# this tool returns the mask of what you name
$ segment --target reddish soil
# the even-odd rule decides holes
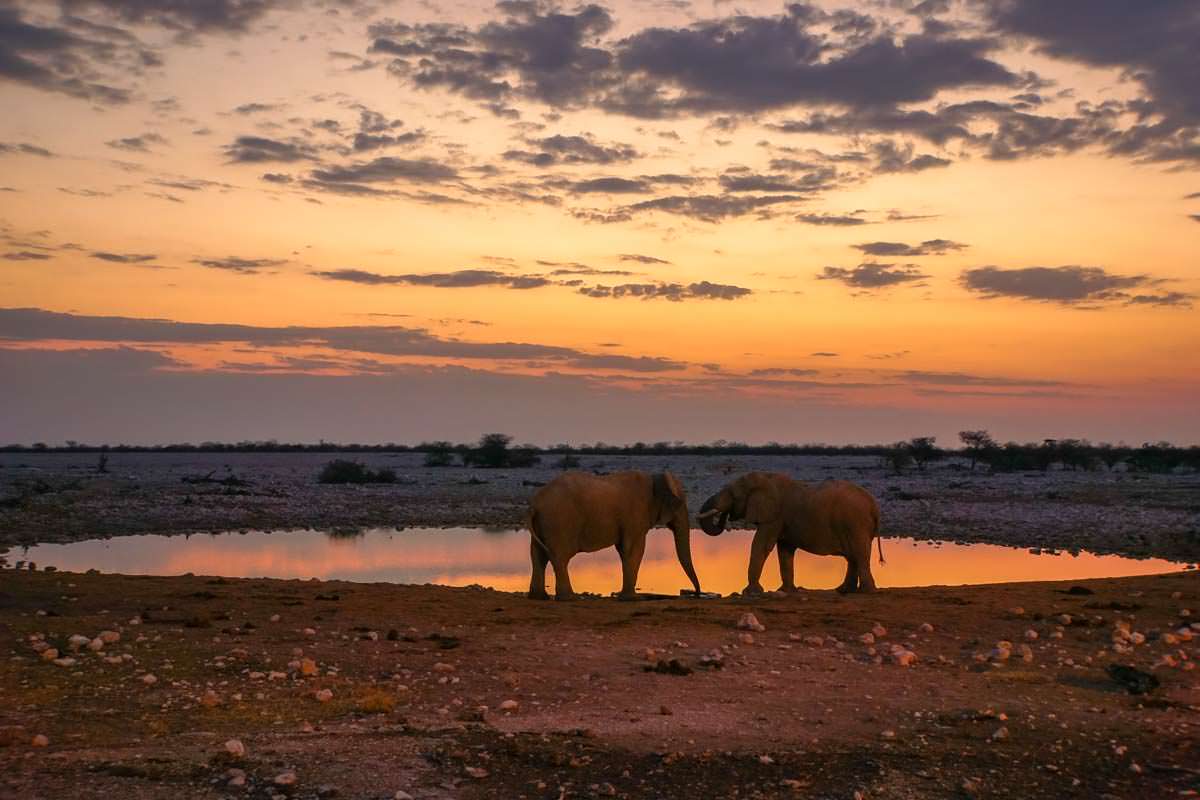
[[[416,798],[965,798],[1152,798],[1194,796],[1200,782],[1200,631],[1185,641],[1177,631],[1200,619],[1200,579],[1195,572],[1076,584],[1019,584],[957,588],[889,589],[867,597],[808,591],[795,596],[709,600],[537,602],[488,590],[292,581],[125,577],[4,570],[0,577],[0,797],[295,797],[392,798],[401,790]],[[1108,674],[1110,664],[1132,665],[1157,677],[1160,687],[1134,696]],[[71,654],[68,636],[120,632],[120,641]],[[36,652],[37,635],[77,663],[59,667]],[[746,642],[735,624],[748,611],[766,628]],[[894,663],[893,644],[912,649],[918,658],[911,667]],[[1128,623],[1128,653],[1112,649],[1117,622]],[[1013,643],[1008,661],[986,660],[999,639]],[[871,650],[858,638],[877,624],[885,628]],[[723,652],[720,668],[700,664],[714,648]],[[229,738],[245,745],[240,758],[224,752]],[[293,785],[274,783],[290,772]]]

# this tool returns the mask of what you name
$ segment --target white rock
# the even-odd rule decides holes
[[[273,623],[278,622],[280,621],[281,617],[279,614],[273,614],[269,619],[269,621]]]
[[[518,701],[514,699],[507,699],[500,703],[499,708],[501,711],[512,712],[516,711],[519,707]]]
[[[157,683],[157,678],[154,674],[150,673],[145,673],[140,679],[143,683],[149,686]]]
[[[88,637],[77,634],[70,636],[67,642],[72,650],[77,650],[82,647],[87,646],[92,640]]]
[[[738,629],[759,632],[765,631],[765,626],[762,625],[753,613],[748,612],[741,615],[736,626]]]
[[[98,636],[105,644],[113,644],[119,642],[121,638],[121,636],[119,632],[111,630],[106,630],[101,632]]]
[[[442,662],[438,662],[433,665],[433,670],[436,672],[448,673],[453,672],[457,669],[455,666],[451,664]]]
[[[75,658],[71,657],[61,657],[53,660],[53,663],[61,667],[65,668],[74,666],[77,663]]]
[[[96,637],[89,642],[87,646],[90,651],[98,652],[104,648],[105,642],[100,637]]]
[[[414,800],[414,796],[402,790],[397,790],[393,797],[393,800]]]
[[[245,756],[246,749],[243,743],[237,739],[229,739],[224,744],[224,749],[227,754],[234,758],[241,758]]]
[[[1024,636],[1025,639],[1031,641],[1037,640],[1039,637],[1037,630],[1029,629],[1025,631]]]
[[[295,772],[288,771],[275,776],[273,780],[273,783],[278,786],[294,786],[297,782],[297,777]]]
[[[333,692],[329,689],[325,688],[317,691],[314,696],[317,701],[323,703],[329,702],[333,697]]]

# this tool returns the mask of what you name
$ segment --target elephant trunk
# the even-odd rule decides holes
[[[679,562],[693,586],[697,595],[701,593],[700,584],[692,562],[690,542],[690,532],[686,510],[684,510],[681,519],[674,520],[671,528],[673,533],[676,553]]]
[[[698,520],[702,530],[709,536],[717,536],[724,532],[729,514],[728,510],[722,512],[719,507],[719,493],[708,498],[704,503],[698,516]]]

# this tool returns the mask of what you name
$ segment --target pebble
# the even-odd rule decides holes
[[[158,680],[156,676],[151,673],[147,673],[140,678],[141,681],[148,686],[155,684]]]
[[[866,645],[871,645],[875,643],[875,635],[872,633],[865,633],[858,637],[860,642]]]
[[[765,626],[762,625],[754,614],[748,612],[741,615],[736,625],[737,629],[759,632],[765,631]]]
[[[888,631],[881,623],[875,623],[872,628],[871,633],[877,638],[882,638],[887,636]]]
[[[76,650],[89,644],[91,639],[88,637],[77,634],[70,636],[67,642],[72,650]]]
[[[413,796],[407,792],[401,790],[397,790],[393,796],[393,800],[415,800]]]
[[[924,622],[919,626],[918,630],[922,633],[928,634],[934,632],[934,626],[928,622]]]
[[[269,619],[269,621],[273,623],[278,622],[280,621],[281,617],[279,614],[273,614]]]
[[[89,650],[97,652],[103,649],[106,643],[100,638],[96,637],[89,642],[87,646]]]
[[[220,704],[221,700],[219,695],[214,690],[210,689],[205,691],[200,700],[201,705],[208,708],[214,707]]]
[[[514,699],[507,699],[500,703],[499,708],[501,711],[512,712],[516,711],[519,707],[518,701]]]
[[[884,730],[880,733],[880,737],[886,740],[890,740],[895,739],[897,735],[894,730],[888,729],[889,730]]]
[[[119,642],[121,638],[120,632],[109,630],[101,631],[98,637],[106,644],[113,644]]]
[[[1067,614],[1059,614],[1056,618],[1059,623],[1064,626],[1070,626],[1072,623],[1072,619],[1071,615]]]
[[[753,645],[755,641],[754,636],[750,633],[742,632],[738,637],[740,643],[746,645]]]
[[[825,643],[824,637],[817,635],[811,635],[803,637],[803,642],[813,647],[823,647]]]
[[[315,661],[310,658],[302,658],[299,663],[299,670],[302,675],[307,676],[313,676],[317,675],[319,670]]]
[[[234,758],[240,758],[244,757],[246,751],[243,743],[237,739],[229,739],[224,744],[224,749],[227,754]]]
[[[1032,629],[1027,629],[1024,634],[1025,639],[1030,641],[1037,640],[1039,636],[1037,631]]]
[[[278,786],[292,786],[296,784],[298,779],[296,773],[291,771],[287,771],[274,776],[273,783]]]
[[[69,667],[73,666],[77,663],[75,658],[71,657],[61,657],[53,660],[53,663],[61,667]]]
[[[464,770],[468,776],[477,779],[482,779],[488,777],[489,773],[486,769],[478,767],[466,766]]]
[[[43,734],[36,734],[31,741],[31,746],[38,748],[43,748],[49,745],[49,738]]]
[[[1022,660],[1027,663],[1032,663],[1034,660],[1034,653],[1029,644],[1020,644],[1019,650]]]
[[[438,662],[433,665],[433,670],[436,672],[449,673],[455,671],[455,666],[451,664],[443,662]]]
[[[318,702],[325,703],[330,701],[333,697],[333,692],[328,688],[318,690],[315,694],[315,698]]]
[[[1009,732],[1006,726],[1001,726],[990,737],[992,741],[999,741],[1009,739]]]
[[[55,648],[48,648],[41,651],[41,656],[44,660],[51,661],[56,661],[59,657],[59,651]]]

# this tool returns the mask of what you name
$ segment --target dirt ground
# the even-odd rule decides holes
[[[483,589],[294,581],[135,577],[7,570],[0,577],[0,796],[16,798],[592,798],[1164,798],[1200,793],[1200,613],[1200,577],[1193,571],[1149,578],[952,588],[894,589],[846,598],[830,592],[714,600],[540,602]],[[1134,695],[1107,671],[1114,664],[1135,666],[1161,685]],[[766,630],[736,628],[747,612]]]
[[[0,547],[133,534],[257,529],[486,526],[521,527],[532,492],[559,473],[552,456],[533,469],[426,468],[419,453],[376,453],[341,455],[314,453],[114,453],[100,474],[95,454],[47,453],[0,453]],[[885,535],[1168,558],[1179,561],[1200,561],[1200,474],[1153,475],[1063,471],[999,474],[969,471],[964,461],[952,460],[899,476],[880,466],[876,458],[843,456],[757,456],[737,457],[673,456],[583,457],[580,468],[600,472],[624,469],[672,470],[684,484],[693,511],[734,476],[750,470],[781,471],[804,480],[849,479],[864,485],[880,502]],[[365,486],[328,486],[315,481],[322,466],[334,457],[358,458],[373,468],[391,467],[399,476],[396,484]]]

